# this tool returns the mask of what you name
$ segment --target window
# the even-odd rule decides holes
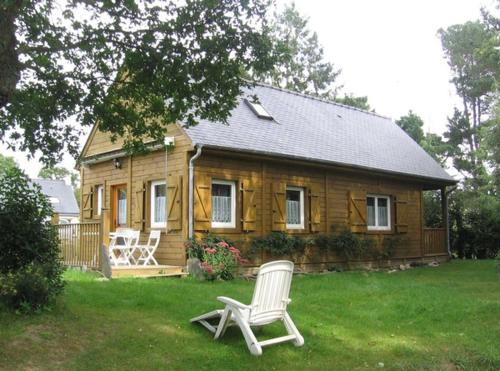
[[[120,186],[116,186],[115,190],[116,204],[116,221],[115,228],[126,227],[127,223],[127,189],[125,184]]]
[[[368,228],[370,230],[390,230],[390,198],[387,196],[367,195],[367,206]]]
[[[151,228],[162,228],[166,227],[166,181],[152,181],[151,184],[151,218],[150,220]]]
[[[287,187],[286,192],[286,227],[289,229],[304,229],[304,189],[296,187]]]
[[[60,202],[59,198],[55,197],[48,197],[50,203],[54,205],[57,204],[61,203]]]
[[[262,118],[270,120],[274,119],[273,118],[263,106],[258,102],[251,102],[250,100],[246,99],[244,100],[258,118]]]
[[[104,189],[102,185],[98,185],[97,187],[96,185],[96,193],[97,197],[96,208],[96,213],[97,215],[101,215],[101,210],[103,206],[103,199],[104,193],[103,195]]]
[[[235,192],[236,187],[235,182],[218,180],[214,180],[212,183],[212,228],[235,228],[236,223],[235,222],[236,207]]]

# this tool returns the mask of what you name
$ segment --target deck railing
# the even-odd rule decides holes
[[[423,237],[424,241],[424,255],[448,254],[446,239],[446,230],[443,228],[425,228]]]
[[[100,258],[101,222],[88,222],[90,223],[66,224],[55,225],[58,232],[60,243],[61,253],[64,264],[70,266],[86,266],[90,268],[98,268],[100,263]]]

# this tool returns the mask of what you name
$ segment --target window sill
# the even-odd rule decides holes
[[[234,229],[237,227],[233,224],[212,224],[211,227],[213,229]]]
[[[392,234],[394,233],[392,229],[392,228],[390,229],[367,229],[367,234]]]
[[[165,224],[158,224],[156,225],[150,225],[150,229],[166,229],[167,227],[167,225]]]
[[[289,230],[303,230],[306,228],[302,225],[286,225],[286,229]]]

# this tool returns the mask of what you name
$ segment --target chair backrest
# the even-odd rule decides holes
[[[135,246],[139,244],[140,236],[140,231],[138,230],[130,230],[128,233],[130,240],[130,246]]]
[[[289,261],[273,261],[262,265],[259,270],[252,300],[249,322],[254,325],[262,325],[273,322],[281,318],[285,315],[287,306],[290,301],[289,296],[294,267],[293,263]]]
[[[131,231],[132,231],[132,229],[127,227],[120,227],[116,228],[116,233],[127,233]]]
[[[155,249],[158,247],[160,241],[161,231],[159,230],[151,230],[148,240],[147,246],[152,247]]]

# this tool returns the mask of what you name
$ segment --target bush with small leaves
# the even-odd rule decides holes
[[[296,253],[302,254],[307,246],[312,243],[309,240],[297,235],[291,235],[285,232],[272,232],[267,235],[262,237],[257,237],[252,240],[252,245],[251,249],[254,254],[257,251],[265,251],[275,255],[288,255]]]
[[[62,278],[63,268],[60,258],[57,233],[49,221],[53,212],[50,204],[37,185],[30,185],[28,178],[21,170],[14,168],[3,173],[0,179],[0,241],[0,299],[9,307],[16,310],[29,311],[39,310],[51,303],[63,289],[64,285]]]

